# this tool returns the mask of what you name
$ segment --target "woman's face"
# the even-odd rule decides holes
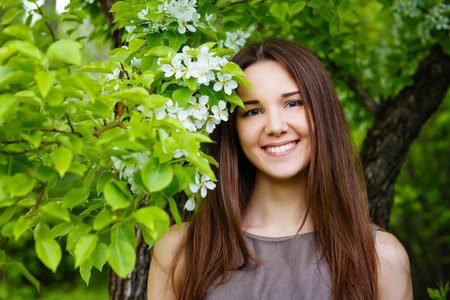
[[[236,123],[237,132],[242,149],[247,158],[257,168],[257,176],[263,175],[275,180],[287,180],[294,179],[309,165],[311,153],[311,144],[310,133],[305,110],[297,84],[282,64],[272,61],[266,61],[253,64],[245,69],[246,79],[251,83],[253,90],[248,89],[240,85],[237,91],[244,103],[246,110],[239,108],[237,112]]]

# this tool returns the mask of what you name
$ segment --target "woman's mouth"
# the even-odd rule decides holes
[[[295,141],[279,146],[268,146],[264,147],[265,150],[270,153],[274,153],[278,154],[286,152],[294,148],[298,142],[299,141]]]

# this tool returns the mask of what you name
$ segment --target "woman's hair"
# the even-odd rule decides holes
[[[316,231],[316,242],[323,249],[321,259],[326,259],[331,266],[332,280],[332,294],[334,299],[375,299],[377,292],[377,258],[367,205],[367,196],[359,158],[349,133],[348,127],[338,98],[328,75],[318,59],[310,52],[294,42],[276,38],[271,38],[262,42],[249,45],[242,49],[233,59],[243,70],[253,64],[263,61],[274,61],[283,65],[296,81],[305,106],[312,142],[312,148],[310,164],[307,170],[305,195],[307,210]],[[240,148],[235,126],[236,111],[226,123],[222,122],[211,136],[216,143],[209,146],[208,151],[219,163],[220,167],[214,170],[218,181],[217,188],[209,193],[198,205],[198,210],[189,225],[187,232],[172,266],[172,274],[183,256],[183,282],[180,299],[202,299],[210,286],[226,282],[235,270],[244,268],[257,259],[248,250],[241,226],[242,217],[254,186],[255,176],[255,168],[247,159]]]

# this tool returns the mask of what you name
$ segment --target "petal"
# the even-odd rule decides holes
[[[222,89],[223,85],[221,82],[216,82],[213,87],[214,91],[220,91]],[[220,74],[219,72],[218,76]]]
[[[189,183],[190,190],[194,193],[197,193],[200,187],[200,185],[196,185],[196,184]]]
[[[207,193],[207,190],[205,186],[202,186],[201,190],[201,194],[202,198],[206,198],[205,197]]]

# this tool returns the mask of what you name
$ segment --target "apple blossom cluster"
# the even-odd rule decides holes
[[[125,155],[120,158],[113,156],[111,156],[111,160],[112,160],[115,172],[118,173],[118,179],[124,179],[130,184],[130,188],[132,192],[136,194],[140,193],[144,191],[142,187],[136,184],[133,177],[136,172],[141,169],[145,162],[149,159],[150,153],[148,152],[137,152],[129,155]],[[113,149],[118,149],[117,147],[113,147]]]
[[[174,23],[177,25],[177,29],[180,34],[184,34],[188,31],[192,32],[196,32],[196,28],[200,27],[205,28],[205,24],[200,21],[201,16],[196,9],[197,0],[172,0],[168,1],[157,1],[161,4],[157,5],[157,9],[153,9],[148,6],[144,9],[140,10],[136,17],[148,24],[148,27],[144,28],[143,32],[160,32],[169,29],[169,25]],[[134,37],[133,32],[137,27],[132,25],[130,26],[126,26],[125,29],[130,35],[128,40],[132,40]],[[211,24],[213,16],[206,14],[205,19],[213,31],[217,31]]]
[[[205,174],[201,175],[200,174],[197,169],[197,171],[195,175],[195,183],[189,183],[189,187],[193,195],[187,200],[185,204],[184,209],[190,211],[194,210],[196,205],[195,200],[195,194],[199,192],[202,198],[206,197],[207,191],[207,189],[212,190],[216,187],[216,184],[212,182],[211,181],[209,176]]]
[[[429,14],[426,15],[426,20],[430,22],[437,30],[446,30],[450,29],[450,21],[449,17],[450,13],[450,4],[445,4],[441,3],[430,10]]]
[[[450,21],[449,17],[450,11],[450,4],[440,3],[429,10],[425,15],[425,24],[420,24],[419,29],[425,29],[432,30],[430,29],[445,30],[450,29]],[[394,11],[398,12],[403,15],[413,18],[419,17],[424,11],[419,8],[416,0],[412,0],[407,3],[400,2],[394,6]]]
[[[229,48],[233,49],[236,53],[245,45],[246,41],[250,36],[250,31],[252,30],[250,27],[249,31],[245,32],[239,29],[234,32],[226,32],[227,37],[225,41],[221,40],[220,41],[219,40],[218,47],[225,48]]]
[[[208,86],[212,85],[213,90],[217,92],[222,90],[226,95],[231,95],[233,91],[238,85],[236,81],[232,79],[232,74],[221,73],[221,70],[229,61],[225,58],[220,57],[211,52],[208,47],[204,46],[198,52],[198,49],[191,49],[186,45],[181,52],[176,54],[169,64],[163,64],[160,68],[166,78],[185,79],[195,78],[196,84]],[[155,115],[156,119],[162,119],[168,116],[179,119],[188,130],[194,132],[202,132],[211,133],[220,122],[228,120],[228,112],[225,100],[222,100],[211,106],[209,96],[205,95],[193,95],[189,100],[186,107],[179,107],[178,103],[171,99],[162,107],[155,109]]]

